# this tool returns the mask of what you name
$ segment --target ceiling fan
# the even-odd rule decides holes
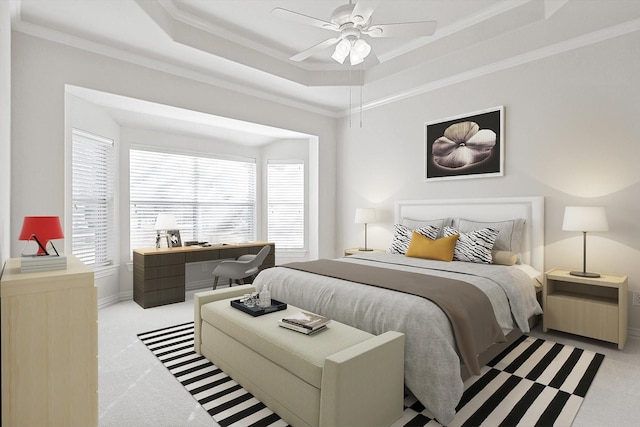
[[[329,21],[327,21],[282,8],[276,8],[272,10],[272,14],[296,22],[338,32],[341,33],[336,37],[330,38],[288,58],[293,61],[300,62],[331,46],[336,45],[332,58],[342,65],[348,55],[352,66],[362,63],[371,52],[371,47],[362,36],[377,37],[416,37],[433,35],[437,27],[437,21],[425,21],[383,24],[371,24],[371,17],[381,0],[358,0],[354,5],[351,0],[348,4],[343,5],[334,10]]]

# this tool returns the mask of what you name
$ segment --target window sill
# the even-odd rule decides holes
[[[307,257],[308,253],[308,251],[304,249],[278,249],[276,246],[276,253],[275,251],[276,256],[280,256],[290,258],[303,258]]]

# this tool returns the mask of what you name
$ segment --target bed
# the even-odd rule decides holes
[[[523,333],[529,332],[531,320],[543,312],[535,296],[543,270],[544,202],[543,197],[517,197],[513,198],[458,200],[400,201],[395,204],[394,223],[398,224],[390,250],[397,253],[374,253],[350,256],[335,260],[350,266],[363,265],[373,269],[383,268],[401,273],[419,274],[439,280],[459,280],[470,283],[487,297],[496,319],[506,339],[478,352],[478,361],[483,364]],[[272,297],[304,309],[330,317],[340,322],[377,335],[392,330],[405,333],[405,386],[443,425],[451,422],[463,391],[463,379],[473,371],[462,363],[450,321],[443,311],[430,300],[405,293],[281,266],[263,270],[253,283],[259,289],[268,284]],[[499,254],[508,254],[506,265],[459,261],[448,262],[406,256],[395,248],[399,229],[420,230],[438,225],[439,238],[452,225],[461,236],[474,235],[475,229],[484,228],[488,222],[493,230],[501,228],[496,244],[500,241]],[[498,263],[498,251],[491,254]],[[505,252],[504,244],[510,246]]]

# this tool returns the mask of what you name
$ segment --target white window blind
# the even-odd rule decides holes
[[[88,265],[95,267],[105,266],[113,264],[115,240],[114,232],[114,142],[110,139],[77,129],[72,129],[72,239],[71,246],[73,255]]]
[[[244,241],[255,240],[256,230],[255,224],[256,220],[255,208],[256,202],[256,166],[253,160],[235,160],[132,149],[130,153],[130,229],[131,248],[149,247],[155,244],[155,221],[158,213],[171,213],[175,214],[182,241],[208,241],[213,234],[221,239]]]
[[[267,170],[268,190],[268,240],[275,243],[278,249],[304,249],[304,163],[300,161],[283,162],[275,161],[269,161]]]

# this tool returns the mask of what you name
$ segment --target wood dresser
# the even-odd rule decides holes
[[[185,267],[187,263],[231,259],[237,259],[240,255],[251,254],[257,254],[264,245],[271,245],[271,250],[260,269],[269,268],[275,266],[275,244],[268,242],[254,242],[245,244],[227,244],[207,247],[191,246],[168,248],[151,248],[137,249],[133,250],[134,274],[134,299],[142,308],[148,308],[166,304],[185,301]]]
[[[21,273],[21,260],[17,258],[7,260],[0,282],[1,296],[2,426],[96,426],[98,422],[98,368],[97,289],[94,283],[94,272],[74,257],[67,255],[67,269],[29,273]]]

